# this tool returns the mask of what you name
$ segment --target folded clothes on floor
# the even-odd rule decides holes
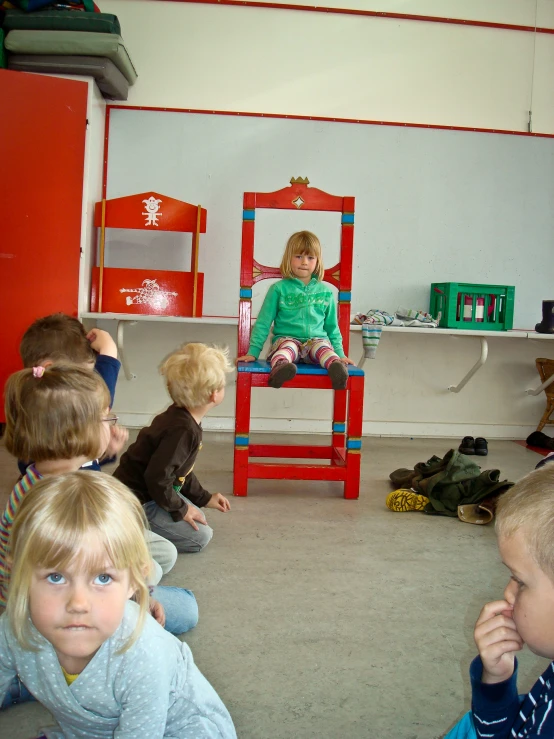
[[[382,331],[384,326],[400,326],[418,328],[436,328],[440,320],[440,315],[435,319],[428,313],[412,309],[398,308],[394,316],[382,310],[372,309],[365,313],[357,313],[351,323],[362,326],[362,336],[365,358],[374,359]]]

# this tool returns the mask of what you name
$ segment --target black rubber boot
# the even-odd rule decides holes
[[[542,311],[543,317],[542,321],[535,326],[535,330],[539,333],[550,334],[554,334],[554,300],[546,300],[542,302]]]

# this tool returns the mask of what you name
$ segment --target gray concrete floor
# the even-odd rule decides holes
[[[508,576],[497,555],[493,528],[468,525],[454,519],[388,511],[383,501],[390,490],[387,475],[397,467],[409,467],[456,446],[460,440],[366,438],[363,443],[361,496],[358,501],[344,501],[338,484],[271,481],[251,481],[248,498],[231,498],[231,513],[207,512],[216,535],[201,554],[182,555],[164,582],[194,589],[200,608],[200,624],[184,638],[192,649],[198,665],[220,694],[232,714],[240,739],[438,739],[469,708],[468,666],[475,653],[472,636],[473,625],[484,602],[501,596]],[[232,484],[232,436],[206,433],[196,472],[209,490],[230,495]],[[491,442],[489,457],[477,460],[485,469],[499,468],[507,479],[516,480],[535,466],[538,455],[511,442]],[[38,705],[26,704],[0,714],[1,739],[30,739],[48,720],[48,713]],[[547,664],[527,651],[520,658],[520,691],[527,690]],[[0,498],[7,493],[18,474],[14,463],[0,446]],[[310,439],[296,437],[296,442],[309,443]]]

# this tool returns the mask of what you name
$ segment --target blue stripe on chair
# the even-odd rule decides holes
[[[269,374],[271,370],[269,362],[262,360],[258,360],[254,362],[238,362],[236,371],[253,374]],[[328,375],[327,370],[317,365],[301,364],[297,366],[297,375]],[[364,376],[364,370],[350,364],[347,368],[349,376]]]
[[[351,302],[351,292],[347,291],[339,291],[338,296],[339,301],[342,302]]]
[[[333,422],[332,428],[333,432],[338,433],[345,433],[346,428],[346,424],[345,423],[341,423]]]
[[[238,446],[248,446],[249,444],[249,437],[247,436],[243,436],[237,435],[235,438],[235,445]]]
[[[356,449],[361,449],[361,439],[353,438],[349,438],[347,441],[346,448],[349,449],[355,450]]]
[[[239,294],[241,299],[242,298],[252,298],[252,289],[245,288],[241,288]]]
[[[243,220],[248,221],[254,221],[255,219],[255,210],[243,210]]]
[[[341,223],[344,224],[354,224],[354,214],[352,213],[343,213],[341,219]]]

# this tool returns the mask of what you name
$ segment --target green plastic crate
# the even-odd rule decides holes
[[[430,298],[430,313],[434,316],[441,314],[439,326],[445,328],[471,329],[497,331],[505,331],[513,328],[513,319],[515,295],[515,287],[466,283],[444,282],[446,283],[432,283]]]

